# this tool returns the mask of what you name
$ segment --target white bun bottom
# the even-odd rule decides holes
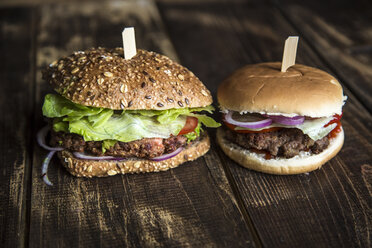
[[[278,158],[266,160],[263,154],[258,154],[233,143],[229,141],[225,138],[225,132],[223,128],[219,128],[217,131],[217,141],[220,146],[226,155],[239,164],[244,167],[257,171],[271,174],[284,175],[298,174],[312,171],[317,169],[332,158],[339,152],[343,145],[344,139],[344,133],[343,128],[336,138],[331,139],[328,148],[319,154],[312,154],[308,152],[302,152],[298,155],[292,158],[287,159],[285,158]]]

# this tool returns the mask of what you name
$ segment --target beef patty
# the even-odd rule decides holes
[[[304,134],[300,129],[292,128],[284,128],[276,131],[263,133],[238,133],[231,130],[225,127],[226,131],[226,138],[230,141],[245,148],[251,149],[252,148],[259,150],[263,150],[268,152],[274,156],[279,156],[289,158],[293,157],[299,154],[300,151],[310,151],[315,154],[321,153],[324,149],[328,147],[329,143],[327,136],[321,139],[314,141],[309,136]]]
[[[50,145],[54,147],[62,147],[72,151],[89,153],[97,156],[105,155],[121,157],[153,158],[164,154],[172,152],[180,147],[187,145],[187,138],[183,136],[173,136],[167,139],[157,138],[144,138],[140,140],[136,140],[131,142],[116,142],[115,145],[107,149],[103,155],[102,149],[102,141],[85,141],[82,136],[77,134],[51,131]]]

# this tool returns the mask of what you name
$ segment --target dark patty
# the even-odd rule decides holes
[[[153,158],[173,151],[180,147],[187,145],[187,138],[183,136],[173,136],[167,139],[157,138],[146,138],[130,142],[116,142],[114,146],[106,150],[104,154],[102,152],[102,141],[85,141],[82,136],[71,133],[57,132],[51,131],[50,145],[54,147],[59,146],[71,151],[82,152],[89,154],[99,156],[104,155],[124,157]]]
[[[300,129],[292,128],[284,128],[276,131],[263,133],[237,133],[225,127],[227,133],[226,138],[230,141],[239,145],[245,148],[251,149],[252,148],[259,150],[263,150],[268,152],[274,156],[279,156],[289,158],[293,157],[299,154],[300,151],[310,151],[315,154],[321,153],[324,149],[328,147],[329,143],[327,136],[323,138],[316,141],[312,140],[309,136],[304,134]]]

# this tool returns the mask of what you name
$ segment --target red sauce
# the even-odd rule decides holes
[[[274,158],[275,157],[268,152],[263,150],[259,150],[254,148],[251,148],[250,151],[253,152],[260,154],[264,154],[264,158],[267,160]]]
[[[335,123],[337,123],[337,126],[328,134],[328,138],[331,139],[335,138],[341,131],[341,122],[339,121]]]
[[[268,160],[273,158],[273,157],[270,153],[266,152],[265,155],[265,159]]]
[[[340,120],[341,120],[343,114],[339,115],[336,114],[332,117],[334,117],[331,121],[324,126],[325,127],[326,127],[334,123],[336,123],[337,124],[335,128],[328,134],[328,138],[331,139],[335,138],[335,136],[336,138],[339,132],[340,134],[341,130],[341,124]]]
[[[342,118],[342,114],[340,115],[336,114],[333,116],[333,119],[323,127],[326,127],[334,123],[336,123],[340,122],[341,118]]]

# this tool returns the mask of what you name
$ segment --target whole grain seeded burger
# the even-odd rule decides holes
[[[165,56],[140,49],[132,59],[127,60],[123,59],[123,48],[112,49],[100,48],[76,52],[53,63],[43,71],[43,78],[50,83],[58,94],[46,94],[42,110],[44,116],[48,118],[50,124],[39,132],[38,140],[41,145],[51,151],[44,163],[44,173],[53,154],[57,151],[62,162],[69,172],[76,176],[91,177],[96,176],[100,177],[118,174],[162,171],[176,167],[184,162],[196,159],[209,151],[210,143],[207,133],[202,130],[202,124],[207,127],[216,127],[220,126],[213,119],[199,112],[206,111],[210,113],[214,110],[210,93],[202,83],[192,72]],[[48,178],[43,178],[49,183]]]
[[[346,98],[343,94],[342,87],[336,79],[327,73],[318,69],[298,64],[291,67],[285,72],[281,72],[281,63],[262,63],[243,67],[236,71],[221,83],[218,89],[217,97],[224,116],[224,127],[219,128],[217,132],[217,141],[227,155],[241,165],[254,170],[274,174],[295,174],[308,172],[317,169],[337,154],[343,145],[344,134],[340,121],[342,114],[342,107]]]

